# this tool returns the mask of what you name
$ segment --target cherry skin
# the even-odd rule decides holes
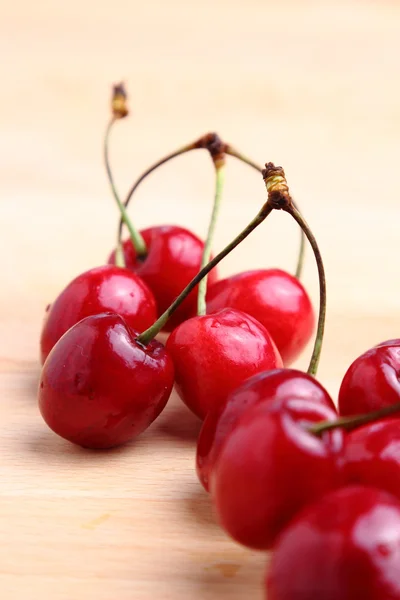
[[[256,404],[290,400],[294,398],[301,400],[309,400],[326,406],[336,412],[335,406],[328,393],[318,381],[306,373],[292,369],[276,369],[278,370],[267,371],[251,377],[229,395],[227,401],[219,408],[209,411],[204,421],[197,441],[196,468],[199,479],[205,489],[209,492],[209,485],[210,475],[224,441],[233,430],[243,413]]]
[[[342,382],[339,393],[339,413],[344,416],[368,413],[393,404],[400,401],[400,339],[384,342],[367,351],[353,362],[346,373]]]
[[[368,485],[390,492],[400,500],[400,419],[393,418],[366,425],[349,433],[346,439],[344,455],[344,471],[346,479],[349,483]]]
[[[262,323],[272,336],[280,353],[285,366],[293,362],[301,353],[311,338],[315,323],[314,311],[309,297],[303,286],[297,278],[280,269],[271,269],[267,270],[254,270],[241,273],[216,282],[210,286],[207,295],[207,312],[211,313],[226,307],[230,307],[247,313]]]
[[[163,313],[200,270],[204,244],[198,237],[186,229],[175,226],[154,226],[140,232],[144,239],[147,249],[147,256],[142,260],[137,257],[131,241],[127,240],[123,243],[123,248],[127,267],[136,273],[145,281],[152,291],[156,299],[159,315]],[[163,331],[171,331],[179,324],[196,313],[197,301],[197,288],[194,289],[170,318]],[[208,276],[208,284],[214,283],[218,275],[215,267]],[[115,252],[113,252],[107,261],[112,264],[115,262]]]
[[[214,314],[194,317],[184,322],[173,331],[168,340],[166,347],[174,362],[176,387],[181,398],[193,412],[201,418],[205,417],[210,410],[220,406],[234,389],[250,376],[262,371],[282,366],[281,358],[271,337],[265,328],[249,315],[233,309],[224,309]]]
[[[338,429],[326,433],[320,438],[307,431],[307,427],[316,422],[335,419],[337,414],[328,407],[314,401],[290,399],[282,402],[256,404],[244,413],[229,436],[225,439],[211,474],[210,489],[219,522],[228,534],[238,542],[251,548],[262,550],[270,549],[277,536],[300,509],[341,484],[341,472],[338,458],[343,448],[343,432]]]
[[[130,327],[141,332],[150,327],[157,317],[157,311],[154,296],[146,284],[136,275],[128,270],[113,266],[107,265],[92,269],[80,275],[71,282],[48,308],[42,330],[40,339],[41,359],[43,363],[53,347],[63,334],[79,321],[85,317],[109,311],[118,313],[124,318]]]
[[[266,583],[266,599],[271,600],[400,600],[400,504],[394,497],[377,489],[359,486],[350,486],[327,494],[322,500],[307,508],[291,523],[278,540],[269,568]]]
[[[146,346],[139,344],[135,338],[138,333],[131,329],[123,318],[116,314],[104,313],[83,319],[62,336],[50,353],[43,367],[39,388],[39,405],[42,416],[49,427],[60,436],[78,445],[90,448],[108,448],[128,442],[147,428],[162,411],[171,393],[174,377],[173,364],[163,345],[154,340]]]

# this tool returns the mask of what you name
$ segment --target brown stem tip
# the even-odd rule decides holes
[[[290,195],[288,186],[283,168],[279,166],[276,166],[270,162],[265,164],[265,169],[263,169],[262,174],[268,194],[268,201],[274,209],[286,209],[290,206],[292,206],[292,199]]]
[[[194,148],[198,149],[203,148],[208,150],[213,161],[216,167],[223,165],[225,161],[225,157],[226,145],[220,138],[217,133],[213,132],[212,133],[208,133],[203,136],[194,144]]]
[[[121,119],[127,116],[129,112],[127,105],[127,95],[125,87],[123,83],[113,85],[111,104],[112,113],[115,119]]]

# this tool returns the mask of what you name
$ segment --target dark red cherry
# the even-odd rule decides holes
[[[303,286],[297,278],[280,269],[248,271],[220,280],[209,286],[207,297],[207,312],[211,313],[229,307],[242,311],[252,316],[265,326],[273,338],[285,365],[292,363],[300,354],[310,340],[314,328],[315,320],[313,308],[309,297]]]
[[[395,498],[384,492],[373,488],[354,486],[331,492],[318,502],[304,510],[288,527],[279,538],[267,574],[265,599],[275,600],[400,600],[400,504]]]
[[[180,396],[190,409],[201,418],[205,417],[209,411],[220,406],[234,389],[250,376],[262,371],[282,366],[281,358],[271,337],[265,328],[256,320],[242,312],[231,309],[224,309],[214,314],[194,317],[184,322],[173,331],[167,342],[167,349],[174,361],[176,386]]]
[[[201,429],[197,444],[196,463],[197,474],[204,488],[208,491],[210,475],[224,440],[229,435],[244,412],[259,402],[268,403],[293,399],[313,401],[326,406],[335,411],[335,407],[328,393],[316,379],[305,373],[294,369],[278,369],[258,374],[248,379],[230,394],[226,402],[216,410],[211,410],[207,415]]]
[[[174,378],[173,365],[163,345],[154,340],[144,347],[135,340],[137,333],[131,329],[120,315],[105,313],[83,319],[62,336],[50,353],[43,367],[39,389],[39,405],[42,416],[49,427],[60,436],[76,444],[90,448],[108,448],[125,443],[144,431],[161,412],[170,396]]]
[[[186,229],[175,226],[156,226],[145,229],[140,232],[143,237],[147,247],[147,256],[142,260],[137,258],[131,240],[125,241],[123,247],[127,267],[139,275],[145,281],[152,291],[156,300],[159,314],[163,313],[199,271],[201,263],[204,244],[198,237]],[[188,297],[176,311],[166,325],[165,331],[172,331],[177,325],[196,313],[197,301],[197,287]],[[216,280],[217,272],[214,268],[208,276],[209,285]],[[109,258],[108,262],[113,264],[115,260],[114,251]]]
[[[156,319],[157,313],[155,300],[151,291],[141,278],[128,270],[109,265],[92,269],[78,276],[64,289],[50,307],[46,315],[41,334],[40,344],[42,364],[56,343],[64,333],[79,321],[85,317],[109,311],[120,314],[130,327],[141,332],[148,328]]]
[[[369,485],[388,491],[400,499],[400,418],[398,419],[388,419],[366,425],[349,433],[346,439],[344,457],[344,468],[345,476],[348,482]]]
[[[400,401],[400,339],[384,342],[367,351],[353,362],[344,376],[339,393],[339,413],[344,416],[368,413],[393,404]]]
[[[335,419],[337,414],[328,407],[314,401],[293,399],[274,403],[258,403],[244,413],[224,442],[211,474],[210,488],[212,497],[220,523],[227,533],[240,543],[251,548],[265,550],[270,548],[277,536],[297,512],[341,483],[341,474],[338,458],[343,446],[343,432],[338,429],[324,433],[320,439],[308,431],[307,427],[316,422]]]

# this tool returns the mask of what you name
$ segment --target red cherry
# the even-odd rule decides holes
[[[76,444],[91,448],[108,448],[125,443],[144,431],[160,413],[168,400],[173,384],[174,375],[172,362],[163,345],[154,340],[144,347],[135,340],[136,334],[118,314],[105,313],[85,318],[69,330],[52,349],[43,367],[39,389],[39,405],[42,416],[50,428],[62,437]]]
[[[140,232],[143,237],[147,247],[147,256],[142,260],[137,258],[131,240],[126,240],[123,245],[125,258],[127,267],[139,275],[145,281],[152,291],[156,299],[159,314],[163,313],[200,270],[204,243],[196,236],[185,228],[174,226],[154,226]],[[195,288],[170,319],[165,327],[165,331],[171,331],[179,324],[196,313],[197,301],[197,288]],[[214,268],[207,277],[210,284],[216,280],[217,272]],[[109,258],[108,262],[113,264],[116,260],[114,251]]]
[[[71,327],[85,317],[105,312],[114,312],[121,315],[130,327],[141,332],[148,328],[156,319],[156,304],[153,294],[141,278],[126,269],[107,265],[84,272],[68,284],[48,310],[42,330],[40,343],[42,363],[61,336]]]
[[[306,373],[292,369],[278,369],[253,376],[232,392],[225,403],[216,410],[211,410],[207,415],[202,426],[197,443],[196,466],[198,476],[205,489],[209,490],[210,475],[224,441],[235,427],[242,414],[251,407],[261,402],[266,403],[289,400],[295,398],[299,400],[310,400],[326,406],[335,411],[335,407],[328,393],[318,381]]]
[[[214,314],[194,317],[184,322],[173,331],[167,342],[167,348],[174,362],[176,383],[179,395],[191,410],[201,418],[205,417],[209,410],[220,406],[226,399],[229,393],[250,376],[262,371],[282,366],[282,362],[272,338],[263,326],[249,315],[232,309],[224,309]]]
[[[384,492],[371,488],[355,486],[329,493],[321,500],[303,511],[288,527],[279,539],[272,557],[266,583],[266,599],[271,600],[400,600],[400,505],[396,499]]]
[[[313,308],[309,297],[303,286],[297,278],[280,269],[271,269],[267,270],[256,270],[244,272],[222,280],[218,281],[209,287],[207,295],[207,313],[213,313],[223,308],[230,307],[245,312],[259,321],[268,330],[275,342],[285,365],[289,364],[297,358],[310,340],[314,328],[315,320]]]
[[[336,414],[331,409],[314,401],[293,399],[282,402],[257,404],[244,413],[234,429],[224,442],[212,472],[210,488],[217,515],[223,528],[239,543],[254,549],[269,549],[280,532],[299,510],[341,483],[341,475],[338,457],[343,445],[343,432],[339,429],[324,433],[320,439],[308,431],[306,426],[320,421],[335,420]]]
[[[367,351],[353,362],[344,376],[339,393],[339,414],[346,416],[368,413],[393,404],[400,401],[400,339],[384,342]]]
[[[388,419],[376,423],[372,423],[350,432],[346,439],[344,455],[344,473],[348,482],[368,485],[388,491],[400,500],[400,419]]]

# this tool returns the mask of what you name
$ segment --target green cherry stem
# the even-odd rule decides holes
[[[312,426],[307,430],[309,431],[317,436],[321,436],[324,432],[338,428],[344,429],[348,431],[390,416],[400,413],[400,402],[399,402],[392,405],[384,407],[381,409],[365,414],[357,415],[346,417],[340,417],[333,421],[323,421]]]
[[[202,270],[208,263],[210,259],[215,230],[221,205],[222,193],[225,175],[225,158],[223,154],[219,154],[217,158],[213,158],[215,169],[215,194],[212,213],[202,256],[201,267]],[[197,315],[206,315],[206,301],[207,281],[208,277],[206,274],[199,283],[198,292]]]
[[[326,313],[326,280],[324,267],[321,254],[316,240],[309,226],[301,214],[295,206],[291,198],[285,176],[284,171],[281,167],[276,167],[271,163],[267,163],[263,172],[263,177],[268,193],[269,202],[273,204],[274,208],[283,210],[291,215],[296,221],[301,228],[308,240],[315,256],[318,271],[320,296],[319,303],[319,310],[317,330],[312,354],[308,369],[308,374],[315,376],[317,372],[322,346],[325,325]]]
[[[231,156],[235,158],[248,165],[260,173],[264,172],[262,167],[261,167],[251,159],[241,153],[236,149],[230,145],[226,143],[224,150],[226,154]],[[300,279],[302,273],[304,262],[306,242],[306,236],[303,230],[300,228],[300,244],[295,274],[296,279]],[[298,210],[298,208],[292,199],[293,204]]]
[[[273,211],[274,207],[267,201],[255,217],[239,235],[233,240],[200,271],[192,280],[171,305],[157,320],[153,325],[137,337],[137,341],[145,346],[152,341],[156,336],[162,330],[169,318],[189,294],[212,269],[235,248],[255,229],[266,219],[269,214]]]

